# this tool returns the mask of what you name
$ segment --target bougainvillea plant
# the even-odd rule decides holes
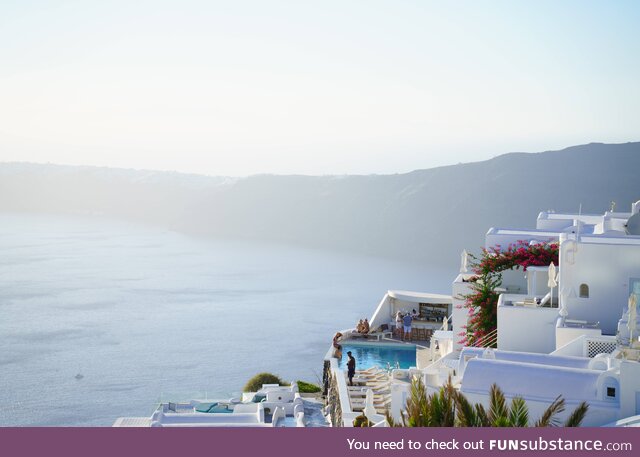
[[[496,290],[502,283],[502,271],[522,268],[525,272],[529,266],[547,266],[552,262],[558,266],[559,243],[543,243],[531,245],[526,241],[519,241],[503,249],[500,245],[487,249],[483,248],[480,258],[470,254],[472,270],[476,276],[472,278],[471,293],[464,296],[465,300],[464,306],[468,311],[469,316],[465,331],[461,334],[463,338],[460,343],[468,346],[475,345],[482,345],[482,339],[495,330],[497,326],[497,306],[499,294]]]

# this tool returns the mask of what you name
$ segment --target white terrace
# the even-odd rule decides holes
[[[161,403],[150,418],[138,417],[126,417],[117,419],[113,426],[118,427],[268,427],[291,426],[304,426],[304,410],[302,398],[298,392],[297,384],[293,383],[292,386],[280,386],[276,384],[264,384],[258,392],[243,393],[242,399],[235,399],[215,401],[207,400],[194,400],[182,403]]]

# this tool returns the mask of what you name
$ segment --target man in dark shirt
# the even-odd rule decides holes
[[[411,326],[413,318],[412,317],[408,312],[403,318],[404,332],[404,338],[402,339],[407,339],[411,340]]]
[[[350,386],[354,386],[352,380],[355,374],[356,365],[356,361],[354,357],[353,358],[352,353],[353,352],[349,351],[347,352],[348,358],[347,367],[348,371],[347,372]]]

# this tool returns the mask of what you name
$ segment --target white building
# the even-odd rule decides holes
[[[640,414],[640,347],[637,330],[640,324],[634,317],[640,313],[640,201],[633,204],[630,213],[607,212],[602,215],[565,214],[543,212],[539,214],[535,229],[492,228],[487,232],[485,247],[522,243],[559,242],[559,264],[557,268],[557,287],[549,289],[549,266],[503,272],[503,282],[497,310],[497,332],[487,341],[497,349],[462,347],[459,336],[467,322],[468,315],[463,296],[471,291],[471,273],[465,271],[464,264],[452,285],[451,304],[452,331],[439,333],[440,340],[451,338],[446,355],[419,370],[430,392],[436,391],[451,376],[455,386],[472,401],[488,404],[489,389],[494,382],[503,390],[507,398],[524,397],[534,418],[560,395],[565,399],[568,413],[583,400],[589,404],[589,411],[583,425],[594,426],[616,423],[639,423],[629,417]],[[372,318],[372,328],[391,323],[393,313],[406,297],[434,297],[430,294],[402,293],[399,297],[390,292],[383,299]],[[408,394],[408,382],[393,382],[391,393],[391,412],[397,419]],[[396,370],[391,379],[402,379],[402,370]]]
[[[123,417],[116,420],[113,427],[266,427],[297,426],[304,427],[304,410],[303,401],[298,391],[297,384],[293,382],[292,386],[280,386],[276,384],[264,384],[258,392],[243,393],[242,399],[235,399],[214,401],[208,400],[194,400],[183,403],[161,403],[151,417]]]

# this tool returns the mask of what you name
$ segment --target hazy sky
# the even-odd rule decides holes
[[[617,142],[640,140],[640,2],[634,1],[353,1],[193,1],[51,1],[1,0],[0,5],[0,161],[27,161],[175,170],[220,175],[244,175],[258,173],[391,173],[486,158],[510,151],[538,151],[594,141]]]

